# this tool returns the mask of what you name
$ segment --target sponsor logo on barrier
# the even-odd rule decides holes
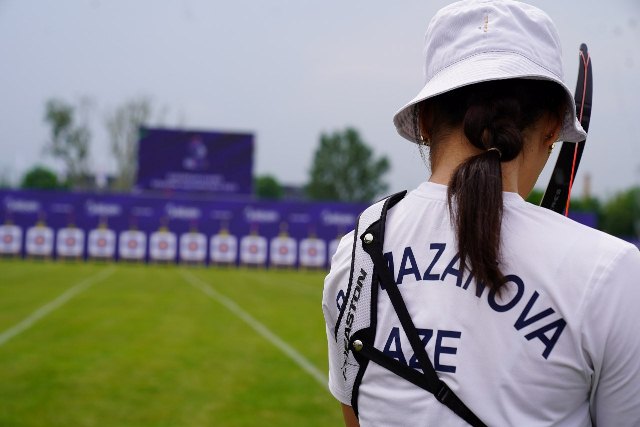
[[[40,211],[41,207],[40,203],[38,201],[25,199],[19,199],[8,196],[4,199],[5,206],[8,210],[13,212],[28,213],[36,213]]]
[[[280,215],[277,211],[271,210],[258,209],[253,207],[247,206],[244,210],[245,217],[248,222],[261,223],[271,223],[279,221]]]
[[[86,201],[85,205],[87,212],[90,216],[102,216],[106,217],[113,216],[118,216],[122,214],[122,209],[120,205],[111,203],[101,202],[97,202],[90,199]]]
[[[328,210],[323,210],[321,213],[322,222],[326,225],[345,226],[354,227],[356,219],[355,215],[349,213],[335,212]]]
[[[201,217],[201,213],[200,209],[194,207],[177,205],[176,204],[168,203],[165,208],[167,215],[171,218],[192,220],[197,219]]]

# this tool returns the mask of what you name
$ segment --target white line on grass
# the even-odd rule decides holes
[[[115,269],[114,267],[110,267],[96,274],[84,279],[64,292],[55,299],[46,304],[35,311],[30,315],[19,323],[11,327],[0,334],[0,347],[11,339],[29,328],[39,320],[61,306],[75,296],[97,282],[102,281],[112,274]]]
[[[270,330],[262,323],[256,319],[239,306],[231,299],[221,294],[204,281],[198,278],[191,273],[186,271],[180,271],[187,282],[221,304],[251,327],[260,335],[280,350],[292,360],[306,372],[324,388],[327,389],[327,380],[322,372],[311,363],[301,354]]]

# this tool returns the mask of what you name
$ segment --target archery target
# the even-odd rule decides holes
[[[26,242],[26,249],[27,255],[42,256],[51,256],[53,249],[53,231],[51,228],[44,226],[35,226],[27,229]]]
[[[116,236],[114,231],[106,228],[97,228],[99,229],[94,229],[89,232],[88,241],[88,256],[94,258],[114,258],[115,254],[116,240]]]
[[[10,224],[0,225],[0,254],[8,254],[15,255],[20,253],[22,246],[22,229],[16,225]]]
[[[302,240],[300,243],[299,258],[300,256],[300,265],[304,267],[324,267],[326,260],[326,244],[323,240],[315,238],[308,238]]]
[[[206,236],[201,233],[191,232],[180,235],[180,247],[179,256],[182,261],[195,262],[201,262],[205,260],[206,256]]]
[[[286,266],[293,266],[296,261],[296,241],[290,237],[280,236],[272,239],[270,246],[270,261],[271,265]]]
[[[246,264],[265,264],[267,256],[267,239],[261,236],[250,235],[242,238],[240,250],[240,255],[241,263]]]
[[[158,261],[171,261],[175,260],[177,249],[177,239],[175,233],[167,231],[157,231],[152,234],[150,240],[150,259]]]
[[[144,232],[137,230],[128,230],[120,233],[118,251],[121,259],[130,260],[140,260],[144,259],[146,252],[146,235]]]
[[[228,234],[220,234],[212,236],[210,243],[210,253],[211,261],[219,263],[235,263],[237,258],[237,239],[235,236]]]
[[[56,252],[59,257],[82,257],[84,249],[85,232],[81,229],[73,227],[59,229],[57,233],[56,244]]]

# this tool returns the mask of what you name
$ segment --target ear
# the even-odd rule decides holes
[[[425,141],[430,141],[432,136],[431,131],[433,123],[433,109],[431,103],[427,101],[424,101],[416,106],[418,115],[418,130]]]
[[[547,114],[547,117],[545,121],[544,132],[545,137],[544,143],[548,148],[557,141],[560,131],[562,127],[562,118],[557,115],[553,114]]]

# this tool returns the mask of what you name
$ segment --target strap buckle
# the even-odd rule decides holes
[[[437,400],[441,403],[445,404],[445,402],[451,391],[448,386],[444,382],[440,381],[439,388],[435,394],[434,394]]]

